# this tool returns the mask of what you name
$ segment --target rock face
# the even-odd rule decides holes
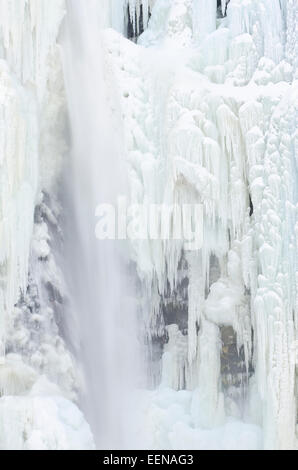
[[[180,445],[226,448],[239,436],[239,446],[285,449],[297,447],[297,209],[297,137],[296,133],[297,97],[297,2],[290,0],[108,0],[100,2],[101,45],[108,85],[112,91],[111,113],[120,114],[117,130],[125,140],[121,152],[126,163],[132,204],[203,205],[203,248],[189,249],[184,240],[132,240],[129,260],[137,272],[140,329],[147,356],[148,382],[153,390],[145,428],[160,439],[150,444],[163,449]],[[62,0],[0,0],[0,448],[58,448],[90,448],[94,446],[88,425],[74,403],[82,386],[69,344],[80,342],[80,336],[69,341],[66,317],[71,314],[66,280],[60,265],[64,256],[62,167],[68,162],[70,140],[64,82],[59,40],[67,3]],[[173,232],[176,220],[173,210],[171,217]],[[186,218],[195,223],[193,213]]]
[[[235,386],[241,389],[240,412],[246,415],[251,402],[261,411],[265,448],[286,448],[295,446],[296,399],[294,389],[296,378],[291,352],[296,336],[295,277],[297,254],[295,246],[295,219],[297,200],[294,189],[297,171],[294,155],[294,122],[297,69],[293,42],[295,35],[293,26],[296,9],[293,2],[239,1],[221,2],[222,13],[216,15],[218,2],[192,2],[188,0],[156,1],[148,27],[138,40],[138,45],[130,44],[112,32],[106,35],[110,56],[121,91],[127,157],[130,167],[133,203],[202,203],[204,207],[204,241],[202,250],[189,252],[180,241],[137,241],[133,243],[134,257],[148,300],[142,307],[150,338],[163,338],[165,356],[162,375],[169,386],[198,390],[196,423],[211,427],[222,419],[224,407],[229,414]],[[182,285],[179,276],[179,263],[183,252],[187,266]],[[200,407],[205,409],[205,416],[198,411]]]
[[[0,196],[0,279],[0,449],[41,449],[94,448],[93,439],[88,425],[74,403],[79,383],[78,376],[72,357],[65,345],[61,323],[67,297],[65,285],[58,266],[58,256],[61,251],[62,236],[60,227],[61,213],[58,197],[58,191],[61,174],[61,164],[67,148],[66,136],[66,106],[60,54],[57,40],[65,10],[64,0],[54,0],[50,2],[43,0],[0,0],[0,100],[1,119]]]

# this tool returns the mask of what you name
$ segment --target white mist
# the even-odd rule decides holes
[[[121,150],[121,136],[116,130],[116,100],[109,85],[111,78],[106,72],[106,53],[102,42],[101,29],[102,25],[100,2],[93,0],[84,1],[68,0],[66,22],[63,43],[63,55],[66,91],[68,99],[71,140],[71,158],[65,170],[65,178],[68,196],[66,204],[67,238],[66,268],[71,291],[73,320],[68,323],[69,336],[75,339],[76,353],[81,365],[85,387],[81,402],[81,406],[90,424],[99,448],[126,448],[133,445],[130,402],[135,375],[136,333],[134,322],[134,310],[127,300],[129,288],[124,258],[125,248],[117,241],[98,241],[95,236],[95,210],[99,203],[115,203],[117,197],[125,192],[124,175],[120,162]],[[128,414],[130,424],[127,430]]]

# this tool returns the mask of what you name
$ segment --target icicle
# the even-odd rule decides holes
[[[161,385],[164,387],[168,387],[177,390],[184,390],[186,385],[185,380],[187,367],[187,337],[183,336],[179,330],[177,325],[169,325],[167,329],[169,340],[165,347],[162,359],[162,380]]]
[[[0,90],[0,101],[1,117],[7,130],[3,139],[1,152],[2,158],[1,164],[0,221],[1,244],[0,255],[2,287],[1,321],[0,356],[4,355],[5,329],[21,291],[26,293],[31,236],[33,229],[33,221],[38,183],[38,118],[37,109],[42,106],[45,93],[49,67],[49,57],[56,39],[63,14],[63,0],[49,3],[42,0],[38,4],[34,1],[9,1],[0,1],[0,10],[1,52],[8,65],[1,64]],[[34,93],[30,94],[23,93],[22,85],[30,82]],[[50,17],[51,21],[45,21],[46,17]],[[23,115],[26,108],[27,114]],[[17,78],[11,78],[10,74]]]
[[[193,0],[193,33],[195,40],[202,41],[209,33],[213,32],[216,28],[216,20],[217,0]]]
[[[108,0],[110,4],[111,14],[111,26],[119,32],[123,34],[125,33],[124,29],[127,5],[127,0]]]
[[[212,428],[223,424],[225,415],[224,408],[224,395],[219,391],[218,384],[220,373],[220,343],[219,330],[218,326],[203,319],[201,325],[201,329],[199,339],[198,352],[199,362],[198,386],[194,391],[191,406],[191,416],[197,427]]]
[[[295,206],[296,202],[294,150],[294,103],[297,91],[292,81],[295,67],[295,6],[293,1],[283,2],[257,0],[221,2],[222,11],[227,13],[227,19],[216,24],[216,2],[156,0],[148,29],[141,39],[143,48],[113,44],[115,56],[124,59],[115,63],[123,96],[122,110],[125,117],[126,145],[130,165],[133,199],[139,202],[202,203],[204,207],[204,242],[202,250],[184,254],[188,261],[188,321],[186,382],[188,389],[198,388],[193,395],[192,418],[198,425],[210,426],[221,423],[224,417],[222,396],[220,392],[220,325],[231,327],[237,336],[237,347],[244,349],[246,371],[254,375],[246,391],[254,394],[254,403],[258,402],[260,396],[264,405],[257,422],[261,424],[263,410],[266,447],[294,446],[294,368],[290,358],[290,345],[294,340],[297,326],[294,279],[296,270],[295,225]],[[154,333],[164,331],[158,308],[165,287],[175,288],[178,275],[177,266],[182,253],[181,245],[147,240],[143,243],[133,242],[134,257],[144,286],[155,300],[150,319]],[[177,324],[170,333],[171,347],[165,346],[164,375],[166,384],[179,390],[182,366],[175,348],[175,338],[180,345],[181,336]],[[219,265],[216,279],[209,278],[210,256],[216,256]],[[174,40],[178,44],[173,61],[170,51]]]
[[[227,3],[228,3],[227,0],[221,0],[221,8],[222,14],[224,17],[226,13]]]
[[[129,10],[130,16],[130,20],[133,26],[134,35],[136,36],[137,32],[138,24],[138,10],[139,6],[138,4],[138,0],[128,0]]]
[[[150,4],[150,0],[142,0],[142,4],[143,18],[143,26],[145,30],[147,27],[148,22],[149,18],[149,12]]]

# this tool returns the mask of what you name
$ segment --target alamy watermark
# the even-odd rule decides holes
[[[119,197],[116,204],[98,204],[95,215],[98,219],[96,226],[95,233],[98,240],[179,240],[183,242],[185,250],[197,250],[203,247],[203,206],[199,204],[128,204],[127,197]]]

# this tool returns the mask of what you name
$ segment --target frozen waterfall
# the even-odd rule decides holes
[[[297,449],[298,361],[298,217],[297,115],[298,99],[297,0],[0,0],[0,449]],[[199,208],[202,222],[198,233],[194,208]],[[111,217],[105,220],[104,207]]]
[[[110,82],[112,78],[105,62],[106,49],[101,32],[101,14],[96,0],[91,0],[87,3],[68,0],[64,45],[64,70],[66,93],[69,110],[71,141],[71,154],[70,169],[66,165],[65,176],[68,193],[65,209],[70,215],[66,220],[67,277],[70,281],[71,310],[74,318],[72,324],[68,326],[70,339],[79,341],[77,355],[81,365],[85,386],[82,399],[82,407],[94,433],[98,445],[102,448],[123,448],[134,443],[129,441],[130,433],[125,425],[131,417],[128,413],[130,389],[136,365],[136,335],[133,303],[129,301],[129,284],[125,276],[124,253],[125,247],[120,245],[121,241],[98,241],[95,236],[95,216],[97,205],[101,203],[116,203],[117,196],[123,195],[125,190],[124,164],[120,161],[122,149],[122,134],[119,130],[117,103]],[[112,111],[108,99],[113,105]]]

